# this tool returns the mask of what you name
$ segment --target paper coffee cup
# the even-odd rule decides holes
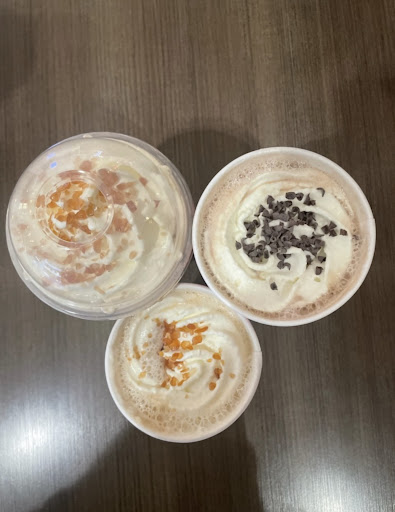
[[[375,248],[376,231],[374,218],[368,202],[360,187],[348,173],[335,163],[325,157],[313,152],[302,149],[287,147],[274,147],[261,149],[244,155],[231,162],[215,175],[204,191],[198,203],[193,223],[192,238],[194,254],[198,267],[206,283],[215,294],[229,306],[233,308],[241,314],[259,323],[278,326],[295,326],[309,323],[320,319],[334,312],[349,300],[362,284],[370,268]],[[240,181],[245,180],[240,185],[240,190],[248,180],[248,171],[243,171],[254,165],[258,168],[260,161],[276,158],[294,162],[296,167],[301,162],[319,171],[342,187],[358,218],[361,233],[363,237],[363,254],[358,264],[358,268],[353,275],[348,285],[332,300],[328,300],[328,305],[298,318],[297,315],[289,318],[269,314],[265,316],[265,311],[261,311],[256,307],[252,308],[241,300],[235,300],[238,291],[232,287],[231,280],[236,278],[231,271],[229,275],[229,280],[226,284],[219,271],[220,262],[215,269],[216,260],[212,257],[213,263],[208,263],[204,254],[204,244],[208,244],[207,227],[204,227],[203,219],[207,219],[207,212],[209,208],[215,201],[225,203],[221,190],[226,190],[231,176],[233,180],[236,172],[244,173]],[[237,208],[237,204],[229,195],[225,208],[233,209]],[[322,186],[318,181],[314,187]],[[266,200],[266,196],[261,198],[262,203]]]
[[[127,406],[127,400],[117,383],[119,368],[117,361],[118,353],[115,347],[123,333],[123,329],[128,319],[118,320],[114,325],[107,344],[105,355],[105,373],[109,389],[113,400],[124,417],[138,429],[155,438],[166,441],[182,443],[196,442],[213,436],[223,431],[235,422],[245,410],[253,398],[259,382],[262,366],[262,353],[257,336],[250,322],[230,309],[231,314],[243,328],[250,344],[254,367],[247,383],[242,390],[242,395],[232,410],[213,428],[209,425],[206,430],[202,430],[198,433],[181,434],[177,433],[161,433],[156,428],[145,425],[142,416]],[[193,292],[206,295],[209,301],[213,298],[217,301],[214,295],[207,287],[194,284],[180,284],[174,291],[182,291]],[[215,398],[212,398],[213,406],[216,405]],[[226,308],[222,303],[220,308]],[[218,401],[218,406],[224,404]],[[193,400],[192,393],[189,400]],[[182,408],[178,412],[182,415]],[[145,310],[142,315],[146,314]]]

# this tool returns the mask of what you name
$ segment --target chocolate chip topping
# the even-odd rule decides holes
[[[270,288],[273,290],[278,290],[277,286],[275,282],[273,282],[270,284]]]
[[[270,194],[266,199],[267,208],[263,204],[259,205],[252,221],[245,221],[244,225],[246,232],[245,237],[235,243],[237,251],[242,248],[244,253],[255,263],[261,263],[272,255],[276,255],[278,259],[277,267],[281,270],[286,269],[291,270],[291,263],[284,261],[293,255],[287,251],[293,247],[300,249],[306,253],[306,262],[308,267],[317,257],[319,263],[324,263],[326,259],[321,250],[325,247],[325,241],[321,238],[327,235],[333,237],[338,235],[335,229],[337,225],[331,220],[328,225],[320,226],[315,216],[315,212],[302,209],[303,205],[307,206],[314,206],[317,202],[310,198],[310,194],[304,196],[303,192],[290,192],[285,193],[286,201],[277,200]],[[309,226],[313,231],[311,235],[302,234],[299,238],[294,234],[294,226]],[[303,201],[302,208],[293,205],[293,200]],[[323,267],[316,267],[315,271],[318,276],[323,271]],[[254,243],[247,240],[259,236],[260,240]],[[323,188],[318,188],[323,196],[325,192]],[[346,230],[340,230],[340,234],[347,234]]]
[[[323,267],[317,266],[315,269],[315,273],[317,276],[321,274],[323,270]]]
[[[308,206],[314,206],[316,203],[316,201],[311,199],[310,196],[310,194],[307,194],[305,199],[303,203],[304,204]]]
[[[259,217],[259,216],[263,210],[264,207],[261,205],[260,205],[258,210],[256,214],[253,216],[258,217]]]
[[[344,229],[340,229],[340,235],[345,236],[349,235],[348,234],[346,230]]]

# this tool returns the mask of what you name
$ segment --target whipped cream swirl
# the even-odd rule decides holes
[[[10,203],[10,232],[11,240],[23,268],[38,288],[48,297],[56,297],[56,301],[71,301],[83,310],[95,305],[110,313],[120,305],[136,302],[158,287],[182,258],[182,225],[185,217],[185,209],[176,184],[173,185],[170,170],[143,150],[132,145],[109,139],[87,139],[65,141],[51,153],[39,157],[24,174],[18,183]]]
[[[209,223],[209,228],[205,233],[205,255],[219,282],[228,289],[236,300],[258,311],[273,313],[281,312],[288,307],[301,308],[323,296],[341,280],[353,257],[352,235],[353,231],[352,211],[339,186],[326,177],[324,181],[325,190],[317,187],[323,183],[316,178],[320,171],[304,168],[294,171],[278,169],[259,175],[250,182],[246,182],[235,191],[231,206],[224,206],[220,212],[219,206]],[[310,218],[309,222],[298,221],[298,214],[270,216],[266,219],[261,210],[270,208],[271,201],[285,205],[290,213],[293,208]],[[270,231],[275,228],[284,234],[289,229],[289,238],[285,237],[286,243],[280,247],[271,247]],[[311,239],[317,243],[313,251],[308,250]],[[250,251],[261,244],[257,253]],[[248,227],[255,222],[255,229]],[[292,191],[296,193],[298,197],[293,197]],[[289,199],[289,191],[293,199]]]
[[[113,377],[117,384],[117,391],[123,404],[137,421],[152,428],[172,432],[191,432],[216,426],[233,414],[243,394],[256,379],[256,372],[260,370],[261,353],[254,344],[239,318],[211,294],[186,290],[179,287],[154,306],[124,321],[118,340],[114,346],[112,359]]]

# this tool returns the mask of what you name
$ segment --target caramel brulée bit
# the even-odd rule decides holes
[[[183,354],[177,351],[181,348],[185,350],[192,350],[203,341],[204,333],[208,330],[208,326],[201,326],[195,323],[190,323],[182,327],[178,327],[174,321],[170,323],[155,319],[157,325],[163,328],[162,348],[158,354],[165,359],[165,367],[172,370],[178,368],[182,374],[182,377],[179,381],[174,375],[173,377],[167,376],[165,380],[162,382],[161,387],[180,386],[190,378],[190,372],[188,367],[182,359]],[[217,381],[223,372],[222,368],[214,367],[213,376]],[[223,366],[224,362],[221,358],[221,354],[217,352],[213,354],[213,358]],[[209,383],[209,389],[214,390],[217,384],[213,381]],[[185,334],[189,335],[192,341],[179,339]]]
[[[49,200],[42,195],[38,196],[36,203],[37,208],[45,207],[48,220],[48,225],[53,234],[62,240],[68,242],[77,242],[87,237],[82,234],[93,236],[99,233],[88,226],[90,217],[100,218],[107,209],[106,200],[102,192],[91,185],[81,181],[70,181],[60,186],[49,196]],[[92,192],[86,199],[82,197],[85,191]]]

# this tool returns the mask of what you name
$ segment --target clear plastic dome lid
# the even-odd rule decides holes
[[[94,133],[76,136],[52,146],[33,161],[20,178],[10,200],[7,218],[7,242],[13,262],[20,276],[34,293],[46,303],[59,310],[79,317],[93,319],[120,318],[154,302],[174,287],[182,276],[191,254],[191,227],[193,207],[189,191],[183,179],[173,164],[157,150],[138,140],[123,135],[107,133]]]

